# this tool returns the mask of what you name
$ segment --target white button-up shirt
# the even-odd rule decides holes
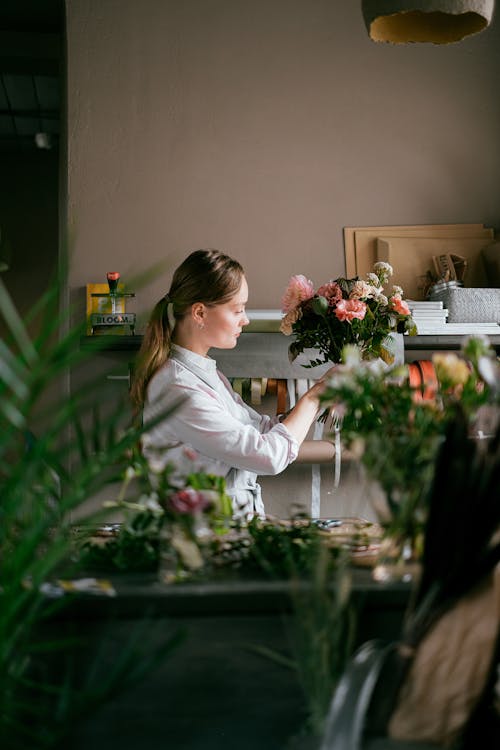
[[[218,370],[214,359],[202,356],[173,344],[170,357],[152,378],[148,386],[144,414],[145,423],[175,404],[179,404],[172,413],[144,435],[143,448],[146,458],[158,470],[171,463],[182,476],[192,472],[194,464],[196,470],[225,477],[227,492],[232,497],[234,517],[249,518],[254,514],[265,515],[257,475],[275,475],[281,472],[298,456],[298,443],[278,418],[260,414],[249,406],[235,393],[226,377]]]

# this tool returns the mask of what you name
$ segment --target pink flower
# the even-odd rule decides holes
[[[362,320],[365,316],[367,306],[365,303],[359,300],[341,300],[337,305],[335,312],[336,317],[341,321],[351,322],[355,318]]]
[[[300,303],[314,297],[314,288],[312,282],[302,275],[300,274],[291,277],[287,288],[282,299],[282,311],[286,313],[290,312],[300,305]]]
[[[188,488],[174,493],[169,497],[168,502],[170,508],[176,512],[183,514],[189,514],[193,515],[206,509],[211,504],[202,491],[195,490],[191,488]]]
[[[392,309],[397,313],[403,315],[410,315],[410,309],[407,303],[402,299],[400,295],[394,295],[389,301],[391,309]]]
[[[300,318],[302,314],[300,308],[295,308],[286,314],[282,319],[280,326],[280,331],[285,335],[290,335],[293,331],[293,324]]]
[[[324,297],[328,300],[329,306],[334,306],[343,298],[342,291],[338,283],[334,281],[329,281],[329,282],[319,287],[317,294]]]

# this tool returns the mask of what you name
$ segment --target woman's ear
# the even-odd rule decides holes
[[[200,328],[204,326],[205,318],[205,305],[201,302],[192,304],[191,312],[192,318],[195,324]]]

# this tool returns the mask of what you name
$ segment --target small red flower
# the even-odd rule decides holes
[[[203,492],[189,488],[174,493],[169,497],[168,502],[171,509],[179,513],[193,515],[206,509],[212,502],[205,496]]]

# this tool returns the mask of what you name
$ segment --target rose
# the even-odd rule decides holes
[[[399,314],[404,315],[410,315],[410,309],[407,303],[403,300],[399,294],[395,294],[389,299],[389,304],[392,310],[393,310]]]
[[[341,321],[345,321],[350,322],[354,319],[358,319],[362,320],[365,316],[367,307],[365,303],[359,300],[341,300],[337,305],[335,312],[336,317]]]
[[[173,493],[168,499],[168,504],[171,510],[183,514],[188,514],[192,515],[204,511],[211,503],[211,499],[207,497],[206,493],[191,488],[187,488]]]
[[[287,314],[299,306],[301,302],[311,299],[314,295],[314,288],[312,282],[303,275],[299,274],[291,277],[289,284],[282,298],[282,311]]]

